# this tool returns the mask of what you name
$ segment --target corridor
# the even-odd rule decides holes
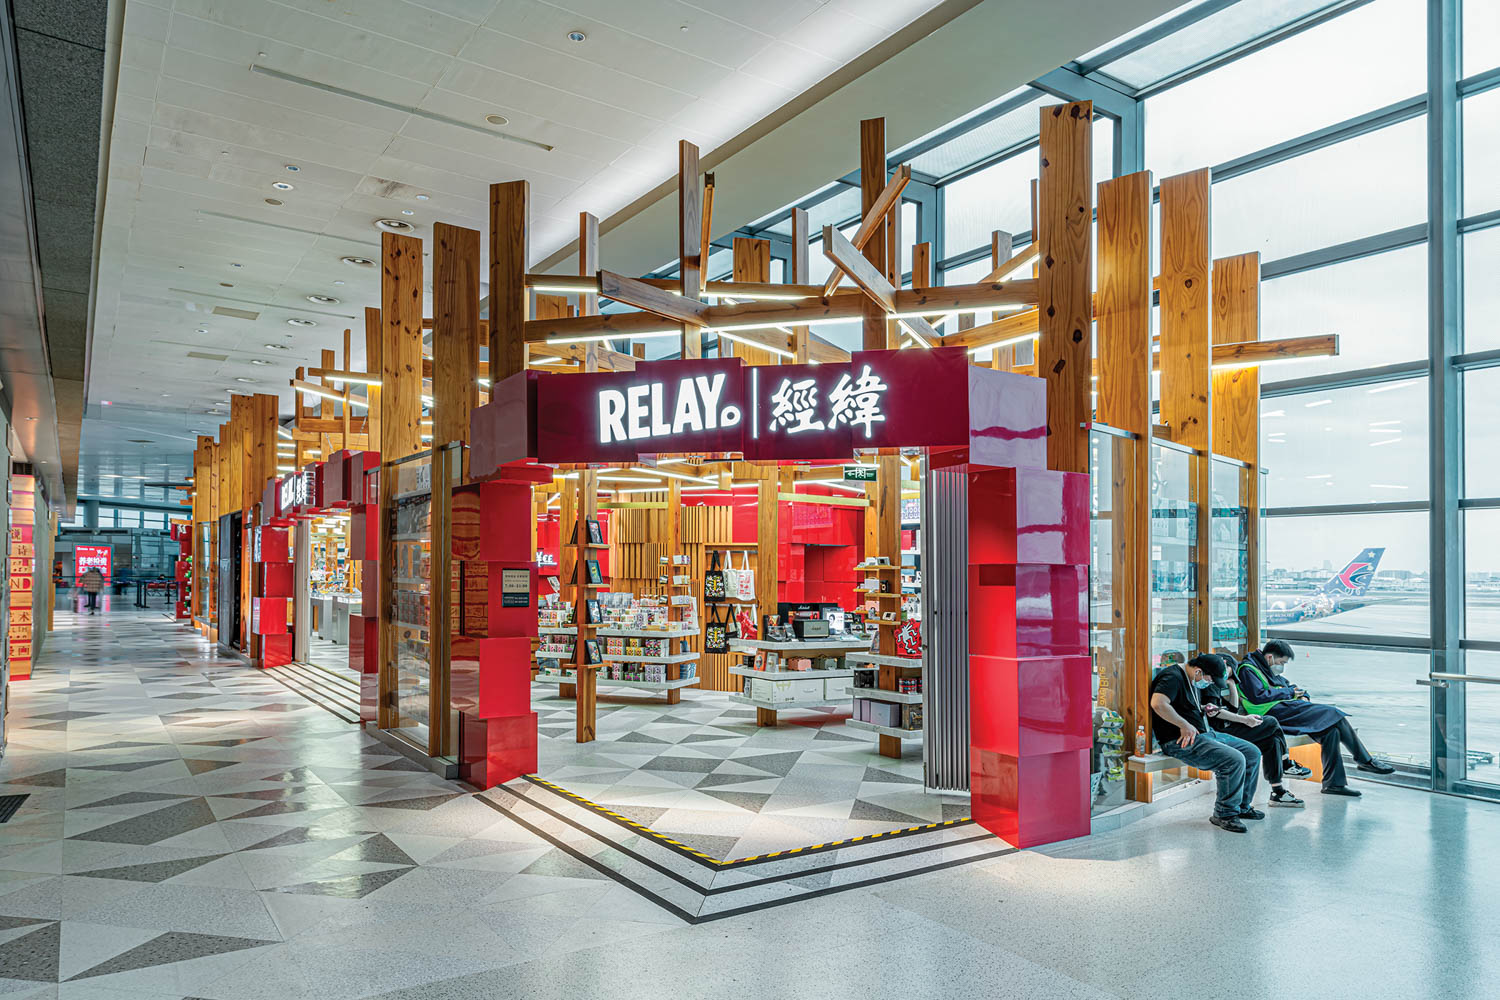
[[[1326,801],[1305,785],[1306,811],[1276,810],[1248,836],[1226,837],[1204,823],[1208,800],[1199,798],[1113,833],[694,926],[524,829],[465,789],[424,771],[264,674],[225,657],[159,612],[129,610],[89,618],[63,611],[33,680],[14,685],[0,795],[26,797],[0,831],[0,989],[15,997],[203,997],[218,1000],[398,997],[987,996],[1063,997],[1273,995],[1292,990],[1330,996],[1477,996],[1500,978],[1492,846],[1500,836],[1500,807],[1366,783],[1362,802]]]

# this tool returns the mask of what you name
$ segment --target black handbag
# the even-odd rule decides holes
[[[706,625],[705,634],[705,652],[718,654],[729,653],[727,622],[719,619],[719,608],[711,608],[709,612],[709,619]]]
[[[724,602],[727,597],[727,581],[725,573],[720,564],[720,556],[718,552],[712,552],[710,567],[705,573],[704,582],[704,601],[710,603]]]

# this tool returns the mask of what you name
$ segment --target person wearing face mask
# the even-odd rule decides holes
[[[1204,654],[1218,656],[1225,666],[1225,675],[1211,686],[1200,691],[1200,700],[1210,726],[1216,733],[1226,733],[1254,744],[1261,751],[1263,776],[1271,788],[1269,802],[1271,806],[1298,808],[1305,806],[1304,801],[1292,793],[1283,783],[1284,774],[1291,773],[1283,767],[1287,749],[1285,736],[1277,720],[1273,716],[1246,714],[1243,710],[1233,679],[1236,666],[1236,660],[1224,654]]]
[[[1173,664],[1159,671],[1150,684],[1152,734],[1162,752],[1196,768],[1213,771],[1217,782],[1217,796],[1211,823],[1225,832],[1245,833],[1244,819],[1262,820],[1265,814],[1252,806],[1262,755],[1255,745],[1235,736],[1210,730],[1199,693],[1223,680],[1227,673],[1224,661],[1215,654],[1200,654],[1184,664]]]

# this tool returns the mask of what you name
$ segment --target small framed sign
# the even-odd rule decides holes
[[[502,569],[502,607],[528,607],[531,603],[531,571],[527,569]]]

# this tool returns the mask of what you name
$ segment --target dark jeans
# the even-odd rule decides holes
[[[1267,715],[1259,717],[1263,720],[1260,725],[1253,727],[1241,723],[1229,721],[1213,721],[1212,725],[1215,731],[1234,736],[1253,744],[1260,750],[1262,759],[1262,771],[1267,782],[1273,786],[1279,786],[1283,778],[1283,760],[1288,750],[1284,734],[1278,721]]]
[[[86,603],[86,608],[91,611],[95,610],[97,606],[98,596],[98,592],[93,592],[85,591]]]
[[[1340,788],[1347,785],[1347,777],[1340,746],[1347,747],[1357,763],[1370,763],[1374,758],[1362,743],[1349,720],[1345,717],[1337,725],[1312,736],[1320,743],[1323,774],[1322,788]]]
[[[1260,751],[1251,743],[1224,733],[1207,732],[1199,734],[1190,747],[1182,747],[1175,738],[1162,745],[1162,752],[1196,768],[1213,771],[1217,780],[1218,792],[1214,812],[1219,817],[1237,817],[1251,807],[1257,781],[1256,769],[1260,763]]]

